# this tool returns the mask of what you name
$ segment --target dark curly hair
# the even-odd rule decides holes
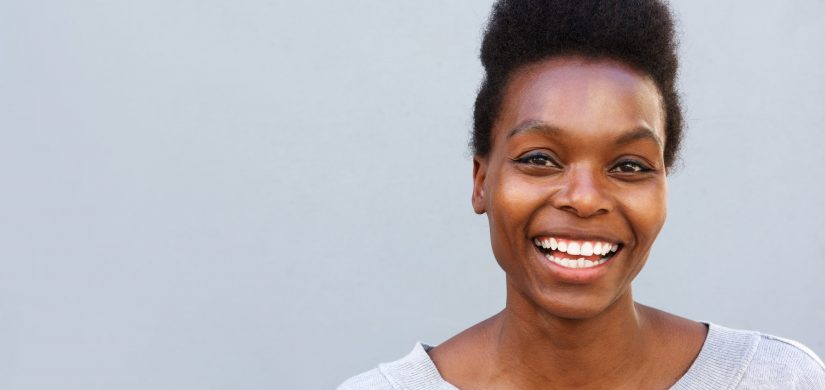
[[[678,62],[673,19],[666,3],[658,0],[500,0],[495,3],[484,34],[480,58],[486,73],[475,102],[472,148],[475,155],[486,156],[491,148],[491,131],[497,117],[506,84],[511,74],[522,66],[556,56],[574,55],[597,59],[601,58],[619,61],[650,76],[658,88],[663,102],[666,119],[664,161],[669,169],[677,156],[682,134],[682,113],[676,85]]]

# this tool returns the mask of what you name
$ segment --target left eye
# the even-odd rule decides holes
[[[558,167],[558,165],[551,157],[541,153],[533,153],[520,158],[516,159],[517,162],[523,164],[536,166],[547,167]]]
[[[611,172],[626,173],[634,173],[650,171],[646,166],[638,162],[634,161],[622,161],[615,166],[610,170]]]

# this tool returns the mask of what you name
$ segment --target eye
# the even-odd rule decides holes
[[[518,158],[514,159],[516,163],[534,166],[545,167],[559,167],[560,165],[556,163],[554,159],[550,156],[544,153],[538,152],[534,152]]]
[[[652,171],[652,169],[642,163],[635,160],[623,160],[616,164],[614,167],[610,169],[610,172],[619,173],[640,173]]]

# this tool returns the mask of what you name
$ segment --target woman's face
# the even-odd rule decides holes
[[[552,314],[566,318],[588,318],[601,313],[620,297],[630,292],[629,285],[646,261],[652,244],[665,221],[667,182],[663,154],[665,117],[658,89],[649,77],[615,61],[582,59],[578,57],[559,57],[526,66],[515,72],[509,80],[492,134],[492,148],[487,157],[475,157],[473,205],[476,212],[488,214],[494,255],[506,273],[509,288]]]

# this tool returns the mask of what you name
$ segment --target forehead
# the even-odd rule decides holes
[[[594,134],[598,135],[640,127],[649,127],[664,141],[665,116],[661,97],[655,83],[647,75],[617,61],[587,59],[579,57],[560,57],[527,65],[515,71],[507,84],[494,130],[494,139],[501,137],[507,130],[529,121],[549,122],[561,128],[568,129],[582,135]]]

